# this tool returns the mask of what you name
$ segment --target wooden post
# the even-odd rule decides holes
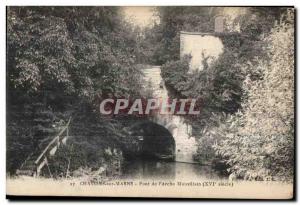
[[[48,162],[47,158],[45,158],[46,160],[46,164],[51,178],[53,178],[50,168]]]
[[[37,165],[36,176],[37,177],[41,176],[40,175],[41,170],[47,162],[47,158],[45,157],[43,161],[41,163]]]
[[[69,134],[69,125],[71,120],[71,116],[65,127],[59,132],[57,136],[52,139],[51,141],[42,152],[34,162],[36,166],[34,173],[35,177],[39,177],[41,170],[45,165],[47,165],[50,176],[52,177],[52,174],[48,164],[47,156],[52,155],[54,155],[61,143],[64,143],[65,145],[64,139],[68,138]],[[67,136],[64,138],[63,139],[62,135],[65,131]]]

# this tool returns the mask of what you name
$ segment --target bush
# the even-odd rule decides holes
[[[224,136],[224,139],[219,141],[214,147],[218,155],[222,156],[230,167],[229,170],[232,175],[250,180],[292,180],[293,175],[294,159],[294,59],[294,28],[292,24],[282,22],[273,28],[269,36],[263,40],[268,43],[267,52],[270,58],[270,62],[266,63],[261,60],[257,66],[253,66],[252,69],[262,74],[261,79],[257,80],[251,80],[250,75],[245,79],[243,87],[245,98],[243,102],[241,112],[231,116],[225,123],[225,127],[229,127],[229,130],[224,129],[224,125],[218,128],[218,132]],[[287,18],[292,19],[292,13],[288,13]]]

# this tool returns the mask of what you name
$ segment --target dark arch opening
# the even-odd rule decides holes
[[[133,136],[137,137],[139,142],[138,144],[139,148],[137,154],[139,158],[156,159],[168,160],[173,161],[175,158],[175,141],[171,133],[166,128],[159,124],[148,121],[138,123],[131,127],[131,132]]]

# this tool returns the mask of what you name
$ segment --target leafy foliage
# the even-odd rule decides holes
[[[293,176],[294,144],[294,111],[293,113],[294,102],[294,26],[283,20],[280,24],[275,26],[268,37],[263,40],[269,43],[268,54],[271,60],[268,64],[261,60],[257,67],[253,65],[252,69],[262,74],[262,79],[258,80],[251,80],[249,76],[245,79],[243,88],[247,97],[243,102],[242,107],[242,111],[231,117],[227,120],[225,127],[230,127],[230,130],[226,130],[222,127],[218,128],[224,139],[219,141],[215,146],[217,153],[226,159],[226,163],[230,166],[229,171],[234,175],[245,179],[274,180],[291,180]],[[292,22],[294,20],[292,11],[287,14],[288,19]]]
[[[40,111],[51,113],[54,119],[59,118],[56,113],[61,112],[68,116],[75,115],[79,112],[86,112],[94,116],[98,108],[98,103],[101,98],[111,95],[118,97],[139,96],[141,74],[136,65],[135,51],[137,35],[121,15],[118,7],[9,7],[7,18],[7,84],[8,136],[8,150],[9,156],[8,169],[12,174],[41,141],[52,135],[33,128],[50,129],[54,124],[52,118],[48,117],[48,125],[42,122],[39,115]],[[84,136],[85,129],[73,134]],[[106,126],[97,129],[109,130]],[[30,114],[26,115],[26,110],[30,110]],[[26,122],[20,122],[25,119],[30,119]],[[108,133],[102,133],[99,138]],[[79,119],[74,117],[74,121]],[[100,120],[100,124],[104,122]],[[113,139],[105,139],[111,141]]]
[[[241,33],[215,34],[223,40],[224,52],[210,67],[203,61],[204,69],[189,74],[189,61],[188,57],[178,60],[169,61],[162,66],[162,74],[167,84],[176,96],[192,97],[201,98],[203,102],[200,118],[195,119],[187,119],[193,126],[193,134],[197,137],[199,147],[195,159],[202,163],[210,163],[235,176],[250,180],[290,180],[293,175],[293,99],[293,76],[294,54],[292,49],[294,44],[293,37],[293,20],[290,15],[280,15],[285,14],[288,10],[272,10],[266,15],[258,8],[236,19],[241,25]],[[272,28],[276,21],[281,20],[281,24]]]

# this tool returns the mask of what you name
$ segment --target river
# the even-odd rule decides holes
[[[201,179],[212,179],[216,180],[221,179],[226,179],[226,177],[220,174],[209,166],[205,166],[198,164],[174,162],[155,160],[136,160],[130,161],[125,163],[123,167],[122,174],[123,179],[141,180],[148,179],[163,179],[167,180],[186,179],[194,179],[192,180]]]

